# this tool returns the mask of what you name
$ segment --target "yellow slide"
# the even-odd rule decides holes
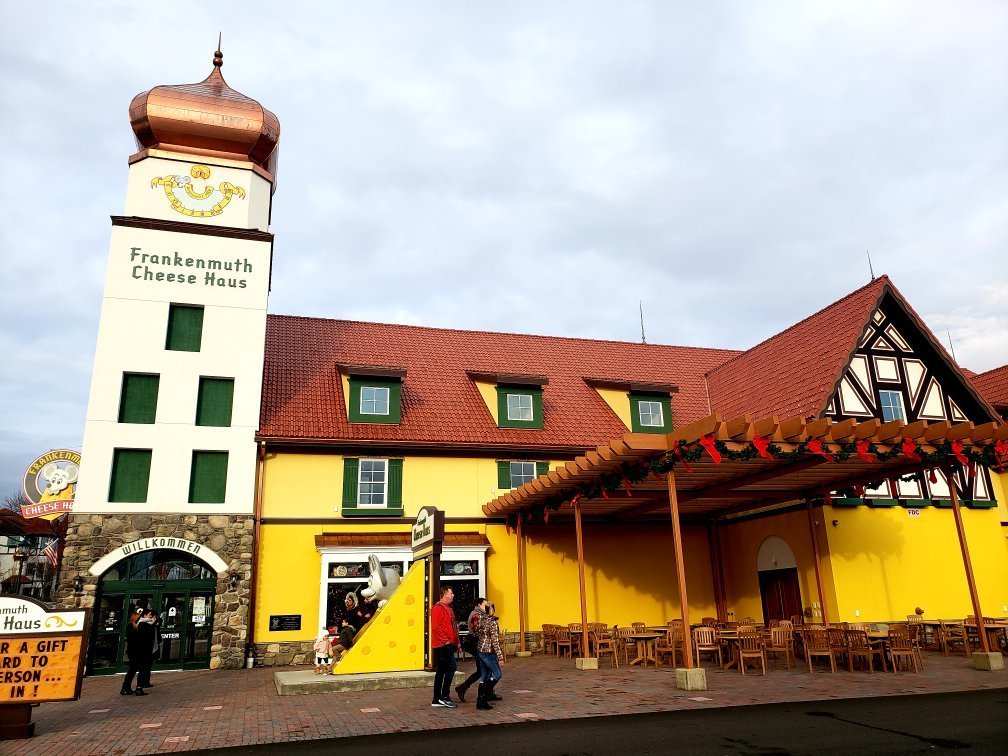
[[[394,593],[383,608],[358,632],[353,646],[334,667],[333,674],[348,674],[422,670],[424,666],[424,601],[426,588],[423,561],[418,561],[409,570]]]

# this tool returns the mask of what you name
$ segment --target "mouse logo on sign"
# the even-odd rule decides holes
[[[50,451],[37,457],[28,467],[23,478],[23,491],[27,502],[21,505],[22,516],[26,518],[45,517],[52,519],[72,510],[81,459],[79,452],[63,449]]]

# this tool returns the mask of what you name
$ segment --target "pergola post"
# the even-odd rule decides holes
[[[687,591],[684,568],[681,528],[674,471],[670,470],[667,475],[670,509],[672,524],[676,566],[676,574],[681,607],[681,615],[683,622],[683,646],[686,669],[694,669],[691,625],[689,619],[689,613]]]
[[[719,523],[714,519],[707,525],[709,549],[711,554],[716,612],[719,622],[727,622],[726,592],[725,587],[723,560],[721,549]]]
[[[821,559],[811,499],[806,499],[807,510],[811,541],[813,549],[814,565],[818,595],[819,595],[823,624],[828,627],[829,623],[828,612],[825,599],[821,574]]]
[[[526,637],[525,580],[524,547],[523,514],[519,511],[518,515],[516,536],[517,544],[518,599],[519,619],[519,630],[520,636],[519,653],[526,654]]]
[[[976,619],[982,654],[989,654],[990,650],[973,571],[958,499],[953,471],[952,467],[947,467],[942,470],[947,479],[951,500],[953,514],[956,526],[974,614]]]
[[[578,564],[582,635],[581,642],[581,656],[576,663],[579,669],[597,668],[597,659],[588,658],[588,642],[586,596],[584,569],[584,561],[582,527],[581,506],[579,501],[575,498],[574,507]]]

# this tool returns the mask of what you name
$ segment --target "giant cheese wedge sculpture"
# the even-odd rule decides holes
[[[423,561],[418,561],[411,567],[395,592],[388,601],[358,633],[353,646],[334,668],[333,674],[348,674],[422,670],[424,666],[425,623],[424,602],[426,588]]]

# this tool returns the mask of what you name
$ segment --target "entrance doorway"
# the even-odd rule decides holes
[[[760,571],[758,575],[763,608],[764,622],[768,623],[774,619],[790,620],[793,616],[802,614],[800,591],[797,568],[787,568],[783,569]]]
[[[87,673],[99,675],[125,672],[128,666],[125,648],[129,618],[136,609],[153,609],[158,613],[162,642],[154,661],[153,670],[209,668],[216,582],[216,574],[207,564],[185,552],[166,549],[140,552],[117,563],[105,573],[99,583],[95,606],[92,641],[88,656]]]

